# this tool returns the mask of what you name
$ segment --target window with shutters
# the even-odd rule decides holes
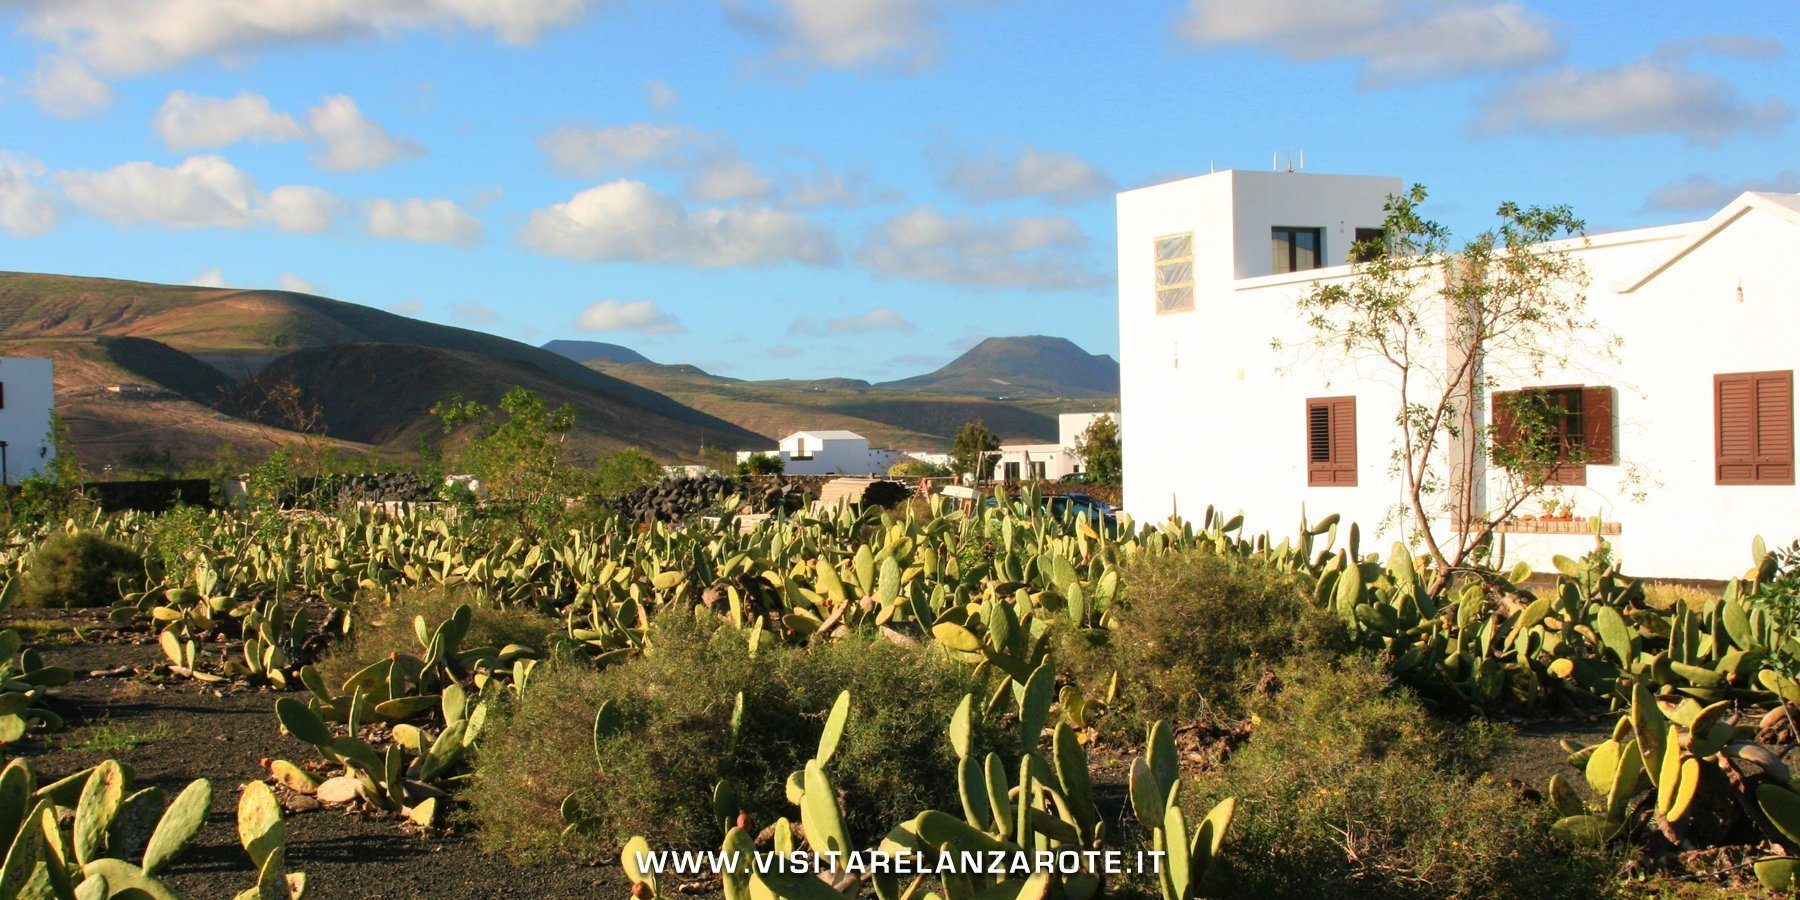
[[[1160,314],[1191,311],[1194,307],[1193,232],[1161,236],[1155,239],[1155,265],[1156,313]]]
[[[1572,485],[1586,485],[1587,465],[1614,465],[1613,388],[1601,386],[1566,386],[1533,388],[1492,394],[1493,458],[1496,466],[1523,471],[1545,482]]]
[[[1311,398],[1306,401],[1307,468],[1308,486],[1356,486],[1355,397]]]
[[[1715,375],[1714,381],[1715,405],[1716,483],[1722,485],[1794,485],[1793,372],[1783,371]]]

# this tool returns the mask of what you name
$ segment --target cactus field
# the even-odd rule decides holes
[[[1419,720],[1417,743],[1446,742],[1418,803],[1490,803],[1531,847],[1460,873],[1466,822],[1409,822],[1399,831],[1333,804],[1330,783],[1290,800],[1325,812],[1323,849],[1308,858],[1345,894],[1497,897],[1542,874],[1539,858],[1600,873],[1573,893],[1792,891],[1800,881],[1800,787],[1792,773],[1800,688],[1794,557],[1746,537],[1745,571],[1722,574],[1719,594],[1660,606],[1600,548],[1542,574],[1521,567],[1440,574],[1402,546],[1371,547],[1357,525],[1329,516],[1272,536],[1211,509],[1193,521],[1096,527],[1086,518],[1052,519],[1032,492],[964,513],[942,502],[791,513],[742,530],[730,517],[638,518],[602,508],[540,531],[502,516],[279,511],[85,514],[14,531],[0,550],[0,737],[10,760],[0,775],[0,897],[589,896],[779,898],[1221,897],[1294,877],[1284,840],[1268,838],[1285,795],[1233,770],[1278,746],[1269,729],[1364,715],[1349,696],[1304,708],[1309,683],[1370,684],[1367,710]],[[1160,696],[1190,664],[1136,613],[1153,589],[1136,578],[1164,561],[1209,559],[1275,586],[1330,631],[1329,640],[1201,661],[1219,673],[1181,696]],[[1153,852],[1166,862],[1152,875],[1109,872],[1089,858],[1073,868],[989,875],[758,871],[695,876],[643,868],[643,855],[666,849],[731,852],[1054,853]],[[56,594],[33,580],[46,539],[59,532],[89,534],[144,561],[97,597]],[[644,755],[659,741],[708,748],[679,762],[684,794],[607,794],[623,778],[675,778],[677,762]],[[1543,764],[1505,783],[1469,748],[1487,740],[1533,745]],[[1372,772],[1399,759],[1366,727],[1348,753]],[[868,647],[869,671],[838,676],[829,652]],[[534,746],[557,748],[556,772],[514,762]],[[714,661],[721,671],[657,669],[676,653]],[[1385,827],[1405,845],[1392,864],[1370,847]],[[1286,628],[1243,600],[1243,627]],[[553,693],[593,681],[592,707]]]

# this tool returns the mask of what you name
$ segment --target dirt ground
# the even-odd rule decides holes
[[[274,701],[285,694],[267,689],[204,685],[183,679],[157,685],[130,675],[90,677],[89,672],[154,665],[161,657],[158,647],[139,634],[83,640],[61,629],[38,640],[47,662],[75,670],[76,681],[56,690],[55,708],[68,722],[60,733],[32,736],[8,748],[10,754],[28,757],[41,782],[56,779],[112,756],[132,767],[139,785],[157,784],[173,795],[195,778],[209,778],[214,792],[213,809],[196,841],[165,872],[165,881],[188,898],[228,898],[254,885],[256,875],[237,839],[235,813],[241,785],[262,777],[261,758],[285,758],[298,762],[316,759],[316,750],[280,732],[273,713]],[[427,834],[394,818],[374,819],[335,808],[287,812],[289,869],[307,873],[311,898],[623,897],[629,888],[614,860],[570,860],[526,865],[481,851],[469,825],[456,825]],[[105,631],[104,619],[72,612],[55,619],[82,626],[90,636]],[[30,626],[46,620],[42,613],[32,613]]]

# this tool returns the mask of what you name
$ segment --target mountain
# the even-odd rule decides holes
[[[1057,413],[1116,410],[1116,398],[998,400],[990,398],[885,389],[852,379],[826,379],[807,381],[737,381],[681,370],[685,367],[632,365],[608,367],[610,373],[636,382],[705,412],[728,420],[775,440],[798,430],[851,430],[868,438],[873,446],[893,449],[946,450],[963,424],[979,419],[1007,441],[1054,442],[1058,435]]]
[[[541,345],[541,349],[560,355],[579,363],[598,361],[623,364],[636,363],[652,363],[650,359],[630,348],[621,345],[603,342],[580,340],[558,340],[549,341]]]
[[[466,396],[490,401],[513,384],[529,382],[579,408],[577,428],[596,450],[637,446],[663,457],[693,458],[701,446],[754,449],[771,445],[768,439],[641,386],[582,365],[557,353],[481,332],[430,323],[363,306],[309,294],[164,285],[95,278],[0,272],[0,352],[23,354],[22,342],[64,339],[92,346],[62,353],[106,358],[133,350],[101,347],[100,339],[137,338],[155,342],[168,378],[186,379],[175,393],[221,412],[243,412],[217,397],[205,397],[207,380],[270,385],[275,378],[290,378],[303,395],[322,404],[329,433],[372,437],[391,434],[381,442],[397,453],[417,450],[404,439],[432,424],[420,409],[460,391]],[[415,382],[396,367],[383,368],[370,345],[387,345],[395,360],[430,361],[437,380]],[[385,430],[364,428],[356,410],[384,405],[400,418]],[[336,385],[319,382],[327,373],[352,379],[365,393],[348,399]],[[403,356],[398,348],[416,348],[437,353]],[[310,354],[277,366],[284,357],[301,352]],[[126,371],[114,371],[90,373],[97,379]],[[333,411],[342,411],[344,423],[332,422]],[[470,375],[453,377],[457,365]]]
[[[1106,355],[1090,354],[1067,339],[1047,336],[990,337],[933,373],[876,385],[889,390],[931,392],[1007,398],[1042,397],[1091,398],[1116,397],[1119,391],[1119,369],[1117,361]]]

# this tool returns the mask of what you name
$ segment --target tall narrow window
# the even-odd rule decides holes
[[[1715,375],[1715,395],[1716,483],[1722,485],[1794,485],[1793,372],[1785,371]]]
[[[1191,311],[1194,307],[1193,232],[1158,237],[1155,241],[1155,266],[1156,310],[1158,314]]]
[[[1353,486],[1357,484],[1356,469],[1355,397],[1311,398],[1306,402],[1307,454],[1308,486]]]
[[[1277,274],[1302,271],[1321,267],[1323,239],[1323,231],[1319,228],[1303,228],[1278,226],[1271,229],[1272,241],[1272,258],[1273,272]]]

